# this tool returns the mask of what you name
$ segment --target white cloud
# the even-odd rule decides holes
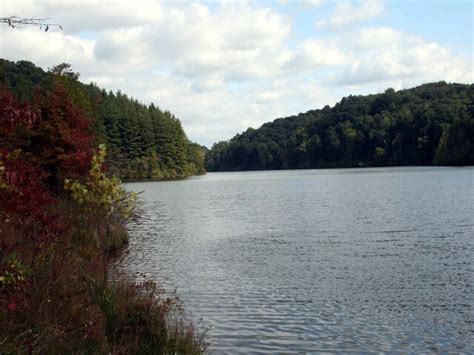
[[[323,67],[341,66],[348,62],[350,55],[341,48],[335,39],[327,38],[329,39],[312,39],[304,40],[299,46],[294,56],[285,64],[289,68],[300,70],[306,68],[314,69]]]
[[[379,28],[363,29],[347,37],[345,41],[351,44],[354,60],[340,71],[335,79],[337,84],[350,85],[359,85],[364,83],[383,82],[396,80],[404,86],[415,85],[424,82],[443,80],[453,82],[474,82],[474,74],[472,58],[456,57],[449,49],[445,48],[434,42],[427,42],[421,38],[385,27]]]
[[[382,0],[365,0],[362,2],[355,5],[348,0],[338,3],[329,18],[321,20],[316,23],[316,28],[327,28],[333,30],[337,30],[345,28],[354,24],[364,22],[381,15],[384,13],[384,4]]]
[[[0,53],[1,57],[13,60],[29,60],[40,66],[46,67],[58,64],[58,60],[74,63],[76,67],[83,67],[93,64],[93,50],[94,42],[90,40],[84,39],[59,32],[41,32],[34,28],[22,29],[11,29],[5,26],[0,28],[0,35],[2,40],[0,42]]]
[[[174,11],[162,25],[158,25],[155,29],[157,35],[147,39],[152,47],[162,53],[165,48],[165,54],[170,55],[170,60],[177,64],[174,69],[177,74],[188,76],[195,76],[218,75],[228,80],[244,80],[272,75],[274,71],[278,69],[282,46],[290,31],[290,25],[283,17],[267,9],[253,8],[247,4],[224,4],[217,12],[211,12],[202,5]]]
[[[327,1],[325,0],[299,0],[298,3],[298,4],[303,6],[304,7],[319,7]],[[287,5],[291,3],[293,1],[289,0],[277,0],[277,2],[283,5]]]
[[[378,48],[382,48],[403,42],[407,44],[416,44],[421,42],[422,40],[416,37],[407,35],[388,27],[380,27],[378,28],[364,28],[355,32],[355,33],[350,39],[350,43],[355,49],[360,51],[371,50]]]
[[[224,88],[224,83],[222,79],[223,78],[215,77],[211,77],[206,79],[193,81],[191,88],[195,91],[200,93],[208,91],[212,91],[217,90]]]
[[[322,5],[325,1],[326,0],[304,0],[303,2],[308,4],[312,6],[318,7]]]
[[[227,81],[271,77],[277,72],[288,54],[282,46],[290,33],[290,23],[282,16],[266,8],[257,8],[245,3],[224,3],[216,11],[211,11],[205,4],[193,3],[186,6],[169,8],[161,18],[157,19],[154,23],[120,29],[107,30],[99,34],[94,51],[98,60],[106,60],[113,63],[128,60],[142,66],[148,63],[167,65],[176,75],[191,77],[219,76]]]

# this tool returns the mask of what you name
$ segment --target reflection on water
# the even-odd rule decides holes
[[[456,351],[473,352],[474,262],[474,168],[379,168],[364,169],[215,173],[182,181],[135,183],[126,185],[130,190],[143,191],[143,219],[131,227],[131,242],[128,253],[120,260],[120,268],[144,272],[171,290],[177,288],[187,311],[201,326],[209,328],[210,350],[239,352],[380,351]]]

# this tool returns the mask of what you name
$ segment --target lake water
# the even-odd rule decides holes
[[[120,267],[132,272],[143,272],[170,290],[177,288],[189,316],[202,327],[209,327],[208,338],[215,353],[302,352],[358,352],[381,351],[435,352],[474,352],[474,168],[388,168],[215,173],[179,181],[134,183],[126,185],[131,190],[142,191],[143,219],[131,227],[131,243],[128,251],[120,261]]]

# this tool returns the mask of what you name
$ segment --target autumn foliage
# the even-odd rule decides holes
[[[202,344],[192,329],[182,323],[166,323],[179,307],[176,302],[162,297],[162,293],[148,292],[147,286],[128,281],[123,276],[115,277],[112,284],[108,272],[108,259],[111,244],[115,250],[124,240],[126,220],[133,215],[134,197],[122,188],[118,179],[107,176],[104,167],[105,147],[95,148],[90,121],[81,110],[74,106],[65,88],[57,85],[51,92],[37,90],[31,103],[19,103],[8,90],[0,89],[0,353],[130,353],[147,349],[147,353],[161,353],[170,351],[201,352]],[[130,330],[130,324],[134,324],[133,333],[128,334],[126,342],[120,335]]]
[[[80,110],[74,107],[65,89],[58,86],[52,92],[45,94],[37,93],[34,102],[34,107],[16,104],[11,94],[4,90],[0,93],[1,119],[1,137],[9,137],[1,141],[2,149],[9,151],[21,150],[23,158],[46,173],[46,182],[50,188],[56,191],[61,187],[64,178],[69,177],[78,178],[86,174],[89,168],[93,151],[92,146],[92,137],[89,130],[90,123]]]

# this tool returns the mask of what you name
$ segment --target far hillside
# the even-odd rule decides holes
[[[79,74],[72,71],[69,64],[61,64],[46,71],[27,61],[12,62],[0,58],[0,84],[13,92],[20,101],[26,103],[34,102],[33,98],[39,92],[47,92],[59,85],[66,88],[75,106],[81,108],[92,121],[93,132],[99,143],[107,143],[109,171],[125,179],[157,179],[182,177],[205,173],[204,164],[205,148],[189,141],[178,118],[168,111],[162,110],[153,104],[147,106],[119,91],[115,92],[105,90],[93,83],[85,84],[79,81]]]
[[[227,171],[250,170],[349,167],[380,166],[441,165],[474,165],[474,85],[454,84],[439,82],[422,85],[411,89],[396,91],[390,88],[381,94],[345,97],[332,108],[328,106],[290,117],[277,119],[256,129],[251,128],[227,141],[216,143],[206,155],[206,166],[209,171]]]

